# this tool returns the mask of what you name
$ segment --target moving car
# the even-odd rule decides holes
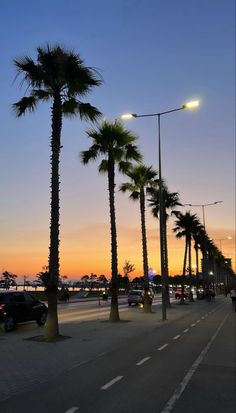
[[[131,306],[131,304],[144,304],[144,291],[142,290],[130,290],[128,293],[128,305]],[[153,294],[150,290],[148,293],[150,297],[150,298],[152,302],[153,296]]]
[[[17,323],[29,321],[36,321],[39,326],[41,326],[45,324],[47,317],[47,306],[40,301],[34,298],[31,294],[27,292],[9,291],[0,291],[0,326],[7,332],[11,331],[15,328]]]
[[[175,299],[180,299],[182,295],[182,290],[179,290],[175,291]],[[185,290],[183,295],[185,299],[188,298],[189,298],[189,292]]]

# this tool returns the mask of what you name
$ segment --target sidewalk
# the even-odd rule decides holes
[[[142,310],[138,311],[123,311],[120,313],[121,323],[113,323],[107,322],[108,316],[102,316],[99,320],[99,313],[97,320],[79,322],[71,322],[60,325],[60,334],[71,338],[53,343],[40,342],[29,339],[42,334],[42,327],[38,328],[33,324],[24,325],[19,327],[18,331],[6,334],[0,334],[0,339],[1,353],[0,352],[1,363],[0,400],[7,399],[13,395],[21,392],[33,385],[44,382],[59,375],[64,373],[73,366],[101,356],[115,347],[118,347],[131,338],[137,337],[153,330],[167,325],[175,320],[179,319],[192,312],[194,308],[202,305],[201,301],[196,301],[187,305],[172,304],[172,308],[168,312],[168,319],[165,323],[161,319],[161,310],[160,306],[151,314],[144,314]],[[224,296],[217,297],[217,302],[228,304],[230,309],[230,302]]]

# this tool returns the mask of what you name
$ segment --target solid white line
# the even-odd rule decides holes
[[[192,326],[190,327],[193,327],[197,324],[194,323],[190,325]]]
[[[161,351],[162,350],[168,346],[168,343],[165,344],[157,349],[157,350]]]
[[[179,338],[181,336],[179,335],[175,335],[177,336],[173,337],[173,340],[175,340]]]
[[[202,351],[193,364],[177,388],[160,413],[170,413],[177,401],[178,400],[188,384],[191,378],[197,369],[209,350],[211,346],[225,322],[229,315],[230,314],[227,314],[210,340],[206,346]]]
[[[144,363],[150,359],[152,357],[146,357],[137,363],[135,364],[138,366],[142,365]]]
[[[183,331],[185,333],[189,331],[189,328],[188,328]]]
[[[74,413],[77,409],[78,411],[79,407],[73,407],[71,408],[64,413]]]
[[[106,390],[114,384],[123,378],[123,376],[118,376],[112,380],[103,386],[102,385],[101,390]]]

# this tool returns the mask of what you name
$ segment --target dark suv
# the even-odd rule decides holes
[[[10,291],[0,291],[0,324],[6,332],[11,331],[14,329],[17,323],[29,321],[36,321],[40,326],[45,324],[47,317],[47,306],[43,303],[35,298],[30,294],[26,292]]]

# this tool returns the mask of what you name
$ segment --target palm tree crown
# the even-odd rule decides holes
[[[145,193],[151,190],[158,185],[158,180],[156,179],[157,173],[152,167],[148,167],[142,164],[133,166],[125,173],[131,180],[131,182],[121,184],[120,189],[123,192],[129,191],[131,199],[140,201],[141,228],[142,238],[142,248],[143,262],[144,284],[145,295],[144,300],[144,312],[151,312],[151,307],[149,301],[148,292],[149,288],[148,271],[148,253],[147,244],[145,212]]]
[[[167,185],[163,181],[162,194],[163,216],[164,245],[164,249],[165,259],[164,257],[166,282],[168,283],[169,272],[168,257],[168,250],[167,227],[167,222],[170,216],[174,214],[175,215],[179,212],[175,210],[175,207],[181,206],[178,192],[174,192],[172,193],[168,191]],[[160,213],[160,192],[159,188],[155,188],[151,193],[151,197],[149,200],[149,206],[151,207],[152,213],[154,217],[158,218]],[[167,290],[165,291],[166,297],[166,303],[170,308],[170,304],[169,289],[167,284]]]
[[[169,216],[173,214],[176,215],[177,210],[176,212],[174,209],[175,207],[182,206],[181,202],[180,204],[179,193],[177,192],[169,192],[169,191],[165,184],[164,185],[162,189],[162,193],[164,210],[164,220],[168,220]],[[149,200],[149,204],[152,209],[152,213],[154,217],[158,218],[159,217],[160,207],[160,203],[159,201],[160,197],[159,193],[159,189],[154,189]],[[170,213],[167,212],[170,210]]]
[[[80,117],[94,121],[100,113],[99,110],[88,103],[82,103],[77,97],[86,95],[94,86],[98,86],[102,83],[101,79],[96,78],[97,73],[94,69],[86,67],[80,55],[68,50],[63,49],[60,45],[47,45],[45,48],[37,47],[37,62],[35,63],[32,58],[25,56],[20,59],[14,61],[18,75],[22,73],[24,77],[22,83],[26,81],[27,87],[30,91],[29,96],[24,96],[18,103],[12,104],[17,116],[24,115],[26,111],[34,111],[39,101],[44,101],[55,100],[56,96],[60,101],[61,109],[64,116],[80,115]]]
[[[51,115],[51,212],[49,258],[49,266],[48,277],[46,286],[48,301],[48,314],[45,335],[45,339],[53,339],[57,337],[59,333],[58,325],[57,306],[57,296],[59,273],[59,212],[60,208],[59,195],[59,169],[61,145],[61,140],[62,120],[63,116],[73,116],[78,115],[82,118],[89,119],[93,122],[101,113],[94,107],[88,103],[82,103],[78,98],[87,94],[91,88],[100,84],[101,80],[96,78],[94,70],[86,67],[79,55],[64,49],[58,45],[53,46],[47,45],[46,48],[37,48],[37,62],[27,56],[14,61],[17,70],[17,74],[23,75],[23,80],[27,85],[27,90],[30,96],[25,96],[17,102],[13,104],[13,108],[17,116],[20,117],[28,111],[32,112],[36,110],[37,104],[41,101],[52,101]]]
[[[99,165],[99,172],[103,173],[107,173],[108,177],[109,198],[110,216],[111,248],[111,272],[112,276],[111,281],[112,293],[111,302],[110,321],[119,321],[118,302],[117,296],[118,288],[118,269],[117,246],[116,218],[115,211],[115,166],[117,165],[119,171],[123,172],[127,171],[131,164],[132,159],[139,162],[142,158],[138,149],[134,142],[136,141],[137,137],[125,128],[120,122],[116,121],[113,123],[105,120],[97,129],[89,129],[86,135],[94,140],[91,146],[88,150],[81,152],[81,159],[84,164],[86,164],[90,161],[95,161],[97,158],[102,157],[101,163]]]
[[[193,237],[193,236],[197,231],[197,229],[201,227],[201,225],[198,218],[196,214],[191,214],[190,211],[189,211],[184,214],[180,212],[177,213],[177,219],[175,222],[176,226],[172,229],[176,233],[176,237],[179,238],[185,237],[185,254],[184,258],[183,275],[185,275],[186,269],[187,250],[189,253],[189,265],[190,275],[191,273],[191,241]]]

